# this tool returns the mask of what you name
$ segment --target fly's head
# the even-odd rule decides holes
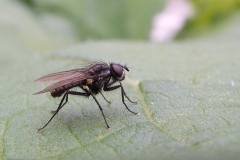
[[[123,66],[117,63],[112,63],[110,64],[110,68],[111,74],[112,76],[115,80],[120,81],[124,80],[125,76],[125,74],[124,70],[130,71],[129,70],[127,66]]]

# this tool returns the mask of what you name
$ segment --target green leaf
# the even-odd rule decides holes
[[[0,91],[0,159],[194,159],[238,159],[240,145],[240,105],[239,38],[239,17],[236,16],[231,26],[224,33],[199,39],[158,45],[145,42],[113,41],[89,42],[55,51],[59,48],[64,47],[64,41],[57,41],[58,37],[54,34],[49,34],[51,29],[43,27],[45,23],[36,22],[34,16],[18,3],[9,1],[1,2],[0,17],[1,24],[0,35]],[[50,111],[56,109],[60,99],[53,99],[49,94],[31,95],[47,86],[33,83],[34,79],[49,73],[70,69],[91,60],[100,60],[127,63],[130,69],[126,78],[123,82],[126,92],[131,99],[138,99],[138,104],[132,104],[126,101],[128,107],[142,115],[136,116],[128,112],[121,101],[120,90],[104,94],[113,103],[107,104],[101,96],[97,96],[112,130],[107,130],[102,116],[95,102],[91,99],[73,96],[69,96],[69,102],[45,129],[39,132],[36,130],[45,124],[51,116]],[[17,12],[12,15],[21,15],[21,20],[10,21],[12,11]],[[21,24],[27,28],[31,28],[28,33]],[[70,37],[73,44],[76,39]],[[41,52],[51,52],[45,55]]]

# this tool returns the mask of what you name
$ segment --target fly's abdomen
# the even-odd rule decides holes
[[[56,90],[51,91],[51,96],[54,97],[59,97],[67,91],[72,88],[77,86],[86,85],[87,80],[81,80],[81,81],[73,83],[68,84],[55,89]]]
[[[51,96],[54,97],[59,97],[64,93],[67,91],[64,89],[59,89],[61,88],[51,91]]]

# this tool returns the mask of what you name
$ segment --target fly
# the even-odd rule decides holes
[[[139,114],[130,110],[126,104],[124,99],[125,97],[132,103],[136,103],[129,98],[126,94],[123,87],[121,81],[125,80],[125,70],[129,72],[128,66],[123,66],[117,63],[112,63],[108,64],[103,62],[95,62],[85,67],[66,71],[59,72],[47,75],[39,78],[35,80],[36,83],[53,82],[53,84],[38,92],[34,93],[34,95],[41,94],[46,92],[50,92],[53,98],[58,97],[62,97],[57,109],[54,111],[52,111],[53,115],[49,120],[43,127],[37,130],[41,130],[46,127],[60,110],[68,101],[68,95],[75,95],[87,97],[91,96],[97,104],[101,112],[104,119],[106,125],[108,129],[110,128],[105,117],[103,110],[95,95],[100,93],[107,102],[110,103],[104,96],[101,91],[111,91],[120,88],[121,90],[122,103],[123,103],[128,111],[136,115],[140,115]],[[75,87],[79,87],[83,91],[79,92],[70,90]],[[113,85],[117,83],[120,84]]]

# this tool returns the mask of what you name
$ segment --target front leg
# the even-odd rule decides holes
[[[130,110],[126,104],[124,100],[124,96],[128,98],[127,99],[131,102],[134,103],[136,102],[131,101],[126,95],[122,85],[121,86],[121,82],[120,81],[120,85],[112,86],[112,87],[105,85],[107,86],[104,86],[103,90],[106,91],[111,91],[119,88],[120,87],[121,87],[121,91],[122,99],[123,104],[124,104],[128,111],[134,114],[139,115],[139,114]]]
[[[112,86],[110,85],[113,85],[116,81],[113,83],[106,83],[108,84],[104,85],[103,90],[106,91],[111,91],[119,88],[120,86],[121,88],[122,94],[132,103],[136,104],[138,102],[133,101],[127,96],[123,87],[121,83],[122,82],[118,82],[120,83],[120,85]]]

